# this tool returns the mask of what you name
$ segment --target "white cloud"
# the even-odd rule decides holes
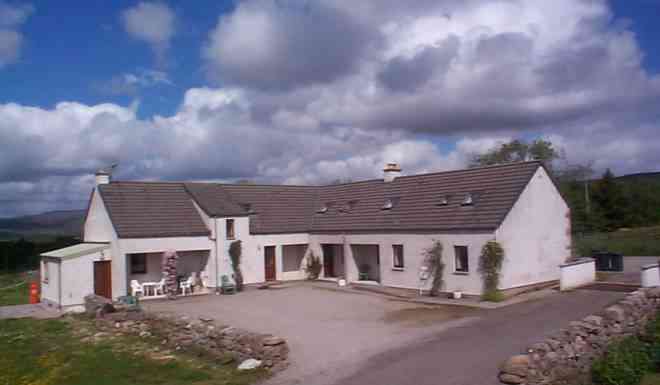
[[[127,72],[114,76],[107,81],[96,84],[94,88],[101,92],[116,95],[120,94],[135,95],[142,89],[160,86],[172,86],[173,83],[166,72],[152,69],[140,69],[135,72]]]
[[[165,53],[169,47],[170,42],[176,31],[176,16],[169,6],[164,3],[158,2],[140,2],[135,6],[124,10],[121,14],[121,18],[125,31],[135,39],[140,40],[149,44],[153,50],[158,60],[162,62]]]
[[[17,4],[11,5],[0,0],[0,69],[9,64],[16,62],[20,56],[22,46],[24,38],[19,29],[21,26],[33,12],[34,8],[28,4]]]
[[[616,173],[660,168],[656,105],[660,100],[660,77],[642,68],[642,53],[633,33],[615,21],[605,1],[459,1],[420,0],[413,3],[394,0],[362,1],[247,0],[239,3],[232,13],[220,17],[201,52],[211,76],[220,82],[221,88],[202,87],[187,90],[176,113],[140,120],[133,109],[110,104],[93,106],[68,101],[48,110],[13,104],[0,105],[0,186],[14,186],[17,203],[25,186],[33,186],[38,195],[46,185],[69,179],[81,181],[96,168],[119,160],[119,178],[204,180],[245,178],[271,182],[320,183],[329,181],[380,177],[384,162],[399,161],[407,174],[463,167],[471,156],[513,137],[547,136],[564,148],[569,162],[593,162],[596,168],[613,167]],[[166,83],[166,78],[121,74],[122,84],[140,87]],[[166,33],[140,32],[133,35],[154,46],[168,45],[174,30]],[[156,3],[142,3],[131,10],[138,21],[149,21],[143,10]],[[435,143],[456,142],[448,149]]]

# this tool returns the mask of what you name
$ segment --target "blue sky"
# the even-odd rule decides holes
[[[175,112],[186,89],[209,84],[200,56],[201,46],[220,16],[236,8],[233,1],[211,1],[205,0],[170,3],[180,19],[178,25],[179,32],[173,40],[171,53],[162,69],[167,72],[173,84],[147,89],[135,95],[111,95],[98,89],[98,85],[118,74],[154,68],[153,56],[147,45],[124,34],[118,14],[123,10],[134,5],[135,0],[66,2],[40,1],[32,2],[36,9],[23,28],[24,34],[29,38],[19,63],[0,72],[0,102],[13,102],[44,107],[51,107],[62,100],[74,100],[92,104],[109,102],[127,105],[136,99],[140,101],[139,113],[143,118],[155,114],[167,115]],[[660,0],[610,1],[615,16],[623,23],[630,23],[630,29],[636,33],[640,45],[645,53],[644,64],[648,70],[657,73],[660,69],[660,50],[657,45],[660,40],[660,24],[656,22],[660,11]]]
[[[178,16],[177,28],[178,32],[172,41],[171,51],[163,65],[157,66],[148,45],[127,35],[123,30],[119,16],[122,10],[135,5],[136,1],[108,1],[94,0],[65,2],[41,1],[32,2],[35,10],[21,30],[28,39],[24,47],[20,60],[17,64],[0,71],[0,84],[4,85],[0,93],[0,102],[12,102],[43,107],[51,107],[61,101],[82,101],[89,104],[109,102],[127,105],[136,99],[140,100],[140,115],[145,117],[155,114],[172,114],[179,104],[186,89],[207,84],[200,57],[201,45],[222,14],[234,8],[233,1],[210,1],[178,2],[170,4]],[[135,95],[111,95],[98,89],[100,84],[119,74],[154,68],[167,72],[173,84],[147,89]]]
[[[598,172],[611,167],[617,174],[660,170],[660,125],[657,106],[660,101],[660,26],[654,18],[660,13],[660,0],[555,0],[482,0],[464,1],[335,0],[151,1],[80,1],[72,2],[0,0],[0,216],[84,206],[95,169],[118,161],[117,179],[222,180],[248,179],[276,183],[324,183],[328,181],[379,177],[383,162],[399,161],[407,174],[464,167],[470,156],[511,138],[547,138],[564,151],[566,164],[589,164]]]

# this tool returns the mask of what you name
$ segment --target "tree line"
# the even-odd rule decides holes
[[[514,140],[500,144],[482,154],[473,155],[470,163],[471,167],[499,164],[521,161],[536,160],[542,161],[557,183],[559,189],[571,209],[572,227],[574,233],[586,233],[604,231],[611,231],[621,228],[660,225],[660,175],[618,178],[608,169],[598,177],[589,164],[563,164],[566,155],[550,141],[537,139],[530,142]]]
[[[36,242],[22,238],[18,240],[8,241],[0,241],[0,272],[12,272],[30,270],[36,270],[39,266],[40,254],[44,252],[61,248],[73,245],[79,242],[73,237],[57,237],[51,241]]]

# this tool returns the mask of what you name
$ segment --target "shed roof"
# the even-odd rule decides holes
[[[61,259],[63,260],[76,258],[98,252],[109,248],[109,244],[105,243],[81,243],[75,245],[60,249],[45,252],[40,254],[43,257],[47,257]]]

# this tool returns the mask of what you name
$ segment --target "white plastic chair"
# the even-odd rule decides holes
[[[154,295],[158,295],[160,291],[160,295],[164,295],[165,278],[164,280],[164,278],[160,280],[157,285],[154,286]]]
[[[145,294],[144,287],[136,280],[131,280],[130,284],[131,286],[131,290],[132,296],[136,297],[140,293],[143,297]]]
[[[190,277],[184,281],[180,283],[180,287],[182,291],[182,293],[185,297],[187,291],[191,292],[192,294],[193,279],[194,278]]]

